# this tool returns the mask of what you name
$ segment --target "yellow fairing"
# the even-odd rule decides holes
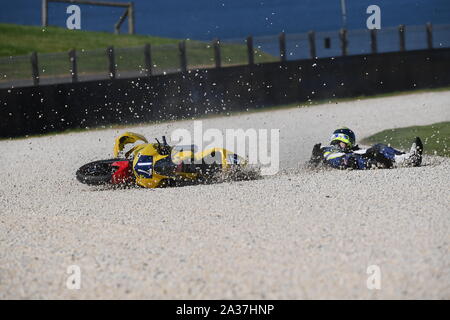
[[[116,138],[113,152],[114,156],[114,157],[118,157],[120,151],[122,151],[127,144],[134,143],[137,141],[142,141],[146,143],[148,143],[147,139],[143,136],[139,134],[131,132],[125,132],[125,133]]]
[[[223,169],[225,170],[229,168],[230,166],[234,164],[234,160],[241,164],[243,163],[244,159],[236,155],[236,159],[234,158],[235,154],[234,153],[223,148],[211,148],[196,153],[195,155],[195,159],[199,161],[204,158],[211,157],[213,153],[218,154],[220,154],[220,165],[221,163]]]
[[[226,170],[228,168],[233,165],[235,161],[240,164],[244,164],[245,160],[238,156],[234,157],[235,155],[234,153],[223,148],[210,148],[193,154],[193,151],[181,151],[173,155],[172,158],[173,162],[178,164],[184,161],[188,161],[193,159],[197,163],[201,163],[201,160],[209,157],[216,158],[219,154],[221,159],[215,159],[220,161],[217,162],[222,165],[222,168]],[[215,157],[211,157],[213,153],[215,153]]]
[[[195,153],[187,150],[175,152],[169,155],[162,155],[158,153],[157,144],[150,144],[144,136],[131,132],[127,132],[115,139],[114,156],[117,157],[127,144],[135,143],[137,141],[143,141],[144,143],[139,144],[130,149],[125,155],[126,158],[133,155],[133,172],[136,178],[136,184],[146,188],[154,188],[164,186],[164,182],[168,179],[186,179],[195,180],[199,178],[199,172],[193,172],[191,168],[185,172],[179,171],[174,172],[174,176],[169,177],[158,173],[154,170],[156,163],[161,160],[170,157],[170,161],[176,166],[183,162],[190,163],[193,159],[195,164],[199,164],[200,169],[204,165],[208,166],[209,161],[213,160],[225,171],[234,164],[245,165],[246,161],[234,153],[222,148],[211,148]]]
[[[144,156],[151,156],[153,160],[152,168],[156,162],[162,159],[171,156],[169,155],[160,155],[157,151],[153,144],[143,144],[136,147],[134,151],[133,169],[136,179],[136,184],[146,188],[155,188],[161,186],[163,180],[169,177],[158,174],[153,170],[151,174],[151,178],[146,177],[138,171],[136,169],[137,164],[140,158]]]

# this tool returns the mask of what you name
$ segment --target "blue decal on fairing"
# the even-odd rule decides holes
[[[135,163],[134,169],[138,176],[145,178],[152,178],[153,162],[153,158],[152,156],[140,155],[136,164]]]

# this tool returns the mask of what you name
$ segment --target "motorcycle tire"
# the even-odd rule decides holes
[[[111,183],[112,176],[116,169],[112,164],[117,161],[125,161],[128,159],[110,159],[106,160],[101,160],[92,162],[84,165],[78,169],[76,173],[76,177],[78,181],[84,184],[91,185],[103,185]]]

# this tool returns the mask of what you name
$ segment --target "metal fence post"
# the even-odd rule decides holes
[[[128,9],[128,32],[129,34],[133,34],[135,33],[135,29],[134,12],[134,3],[132,2],[130,2]]]
[[[213,42],[214,55],[215,65],[216,68],[221,68],[221,52],[220,43],[219,39],[214,39]]]
[[[76,51],[77,50],[73,49],[68,52],[71,68],[70,70],[72,82],[78,82],[77,62],[76,54]]]
[[[254,65],[254,53],[253,42],[253,38],[252,36],[248,36],[246,40],[247,45],[248,63],[250,65]]]
[[[339,32],[340,41],[341,41],[342,56],[346,56],[348,52],[348,47],[347,34],[347,30],[343,28]]]
[[[149,44],[145,44],[144,49],[144,54],[145,68],[146,76],[151,76],[152,74],[152,64],[151,49],[151,45]]]
[[[431,23],[427,23],[426,25],[427,39],[427,43],[428,49],[433,49],[433,38],[432,25]]]
[[[35,87],[36,86],[39,85],[39,74],[38,61],[38,57],[36,52],[32,52],[30,57],[32,72],[33,83]]]
[[[286,36],[284,32],[281,32],[279,36],[279,42],[280,56],[280,60],[281,62],[285,62],[287,60],[286,55]]]
[[[179,49],[180,63],[180,67],[182,72],[186,72],[187,70],[187,66],[186,47],[186,41],[184,40],[180,42],[179,43]]]
[[[109,75],[110,79],[115,79],[116,77],[116,68],[114,51],[114,47],[112,46],[111,46],[107,48],[107,53],[109,64]]]
[[[316,53],[315,36],[315,32],[313,31],[309,31],[308,34],[309,45],[310,49],[310,53],[311,59],[316,59],[317,57]]]
[[[41,23],[43,27],[47,27],[48,25],[48,4],[47,0],[42,0],[41,17]]]
[[[405,27],[402,23],[402,25],[399,25],[398,29],[399,35],[399,43],[400,51],[404,51],[406,50],[405,39]]]
[[[370,30],[371,44],[371,52],[374,54],[378,53],[377,52],[377,31],[376,29],[372,29]]]

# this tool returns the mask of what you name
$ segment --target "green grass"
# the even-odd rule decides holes
[[[42,53],[66,52],[72,48],[88,50],[103,48],[110,46],[121,47],[130,47],[143,45],[150,42],[152,45],[171,44],[176,44],[180,40],[149,36],[120,34],[120,35],[104,32],[96,32],[76,30],[72,30],[56,27],[47,27],[27,26],[11,24],[0,24],[0,57],[30,54],[33,50]]]
[[[110,33],[72,30],[56,27],[42,27],[7,24],[0,24],[0,81],[7,81],[17,79],[31,79],[31,70],[29,54],[34,51],[38,52],[39,67],[41,77],[60,77],[69,75],[70,65],[67,52],[72,49],[76,49],[78,57],[78,70],[80,75],[91,74],[108,74],[108,62],[105,49],[110,46],[114,46],[116,53],[117,72],[140,71],[144,70],[144,63],[143,46],[148,43],[152,45],[152,60],[156,72],[179,68],[178,44],[181,40],[150,36],[121,34],[117,35]],[[210,43],[188,40],[186,44],[188,68],[193,69],[214,66],[213,48]],[[245,44],[222,44],[222,66],[247,64],[247,50]],[[260,63],[274,61],[278,58],[255,49],[255,62]]]
[[[385,130],[366,138],[362,142],[363,144],[384,143],[400,149],[409,149],[414,138],[418,136],[421,138],[424,144],[424,153],[432,155],[437,155],[450,157],[450,122],[441,122],[430,125],[422,126],[415,126],[403,128]]]

